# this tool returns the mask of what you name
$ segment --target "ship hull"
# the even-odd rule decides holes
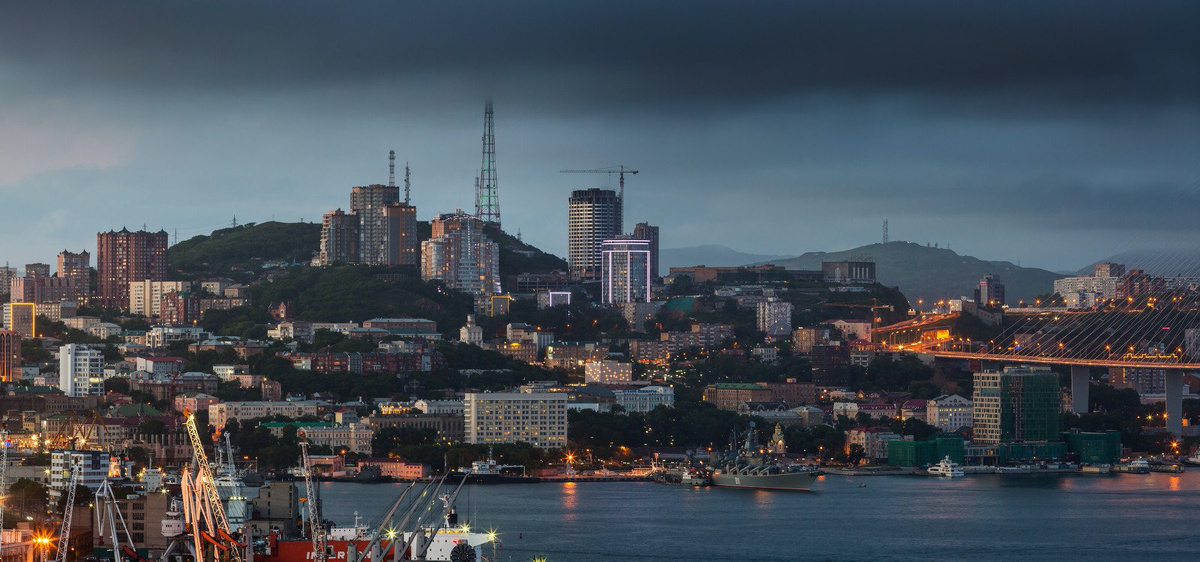
[[[789,473],[762,475],[744,475],[719,473],[712,476],[712,485],[718,487],[796,491],[808,491],[817,478],[814,474],[799,472],[797,473]]]
[[[447,476],[446,481],[456,483],[465,478],[467,484],[522,484],[537,483],[541,480],[535,477],[515,475],[497,474],[464,474],[460,472],[452,472]]]

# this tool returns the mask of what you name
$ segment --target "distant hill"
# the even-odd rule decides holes
[[[1142,250],[1131,250],[1119,253],[1095,263],[1116,263],[1125,264],[1127,269],[1141,269],[1154,276],[1171,277],[1177,276],[1184,277],[1200,277],[1200,248],[1191,250],[1172,250],[1164,251]],[[1076,271],[1074,275],[1090,275],[1094,273],[1094,264]]]
[[[908,242],[892,242],[885,244],[874,244],[839,252],[810,252],[797,257],[773,262],[790,269],[819,270],[823,261],[841,261],[861,258],[876,262],[878,282],[888,286],[897,286],[914,304],[919,297],[925,301],[971,295],[979,280],[987,274],[997,274],[1006,287],[1007,300],[1013,304],[1020,300],[1031,301],[1037,295],[1051,292],[1055,280],[1066,276],[1041,269],[1020,267],[1009,262],[981,260],[970,256],[962,256],[951,250],[934,248]]]
[[[217,230],[208,235],[199,235],[168,248],[168,260],[172,270],[183,277],[197,277],[213,275],[229,275],[236,270],[251,272],[259,270],[263,262],[280,261],[308,263],[319,250],[321,225],[314,223],[293,223],[267,222]],[[507,277],[523,272],[545,272],[567,269],[566,261],[523,242],[505,233],[492,233],[488,235],[500,244],[501,277]],[[422,242],[431,236],[431,224],[421,220],[418,224],[418,238]]]
[[[703,245],[680,248],[660,249],[660,256],[661,274],[665,275],[671,267],[682,267],[704,265],[716,267],[737,266],[783,259],[789,256],[783,256],[747,253],[738,251],[722,245]]]

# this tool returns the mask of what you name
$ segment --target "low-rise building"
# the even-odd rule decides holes
[[[328,446],[336,453],[343,453],[350,452],[358,454],[370,454],[372,449],[372,440],[374,433],[367,424],[352,423],[343,425],[302,427],[299,431],[305,435],[309,442],[316,445]]]
[[[942,395],[927,401],[926,410],[926,422],[940,429],[944,432],[954,432],[965,427],[971,427],[973,423],[973,405],[971,401],[959,395]]]
[[[846,453],[850,453],[850,447],[856,444],[862,447],[865,457],[873,461],[886,460],[888,456],[888,442],[895,440],[912,440],[912,436],[903,436],[895,433],[885,427],[879,426],[871,427],[857,427],[848,431],[846,435]]]
[[[608,360],[588,361],[584,366],[585,374],[585,384],[624,384],[632,381],[632,364],[627,362]]]
[[[396,480],[411,480],[429,477],[429,468],[426,464],[410,462],[400,458],[382,457],[373,457],[360,460],[358,464],[360,470],[365,467],[371,466],[378,467],[382,475]]]
[[[278,402],[256,401],[232,402],[214,404],[209,407],[209,423],[218,428],[222,428],[231,420],[243,421],[251,419],[275,416],[280,416],[293,419],[304,417],[320,417],[332,411],[332,405],[328,402],[316,400],[304,400],[302,401],[282,401]]]
[[[673,388],[669,386],[646,386],[638,388],[613,389],[614,405],[620,406],[627,412],[639,412],[643,413],[651,411],[659,406],[674,407],[675,396]]]

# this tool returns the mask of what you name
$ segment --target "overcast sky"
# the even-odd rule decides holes
[[[457,208],[472,209],[485,99],[494,99],[501,212],[504,228],[551,252],[566,255],[566,199],[572,189],[616,186],[604,176],[559,174],[557,170],[624,164],[642,171],[627,181],[626,225],[645,220],[661,226],[663,248],[721,243],[743,251],[787,255],[847,249],[879,240],[882,221],[889,218],[892,240],[947,243],[961,253],[1055,269],[1073,269],[1135,245],[1200,240],[1200,32],[1200,3],[1192,2],[953,2],[453,2],[449,3],[233,2],[5,2],[0,18],[0,262],[51,262],[63,248],[94,250],[96,231],[147,226],[188,237],[237,221],[319,221],[322,213],[348,204],[350,186],[386,182],[388,149],[412,165],[413,198],[422,219]]]

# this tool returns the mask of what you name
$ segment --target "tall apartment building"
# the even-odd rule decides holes
[[[1054,292],[1063,298],[1065,305],[1069,308],[1089,308],[1116,297],[1118,283],[1125,274],[1125,268],[1124,264],[1106,263],[1094,265],[1094,273],[1090,276],[1069,277],[1055,280],[1053,284]]]
[[[614,190],[590,189],[573,191],[568,204],[568,253],[569,271],[572,278],[578,280],[598,280],[602,274],[601,255],[602,242],[613,239],[621,234],[620,228],[623,213],[621,201]]]
[[[11,302],[3,304],[3,324],[6,329],[16,332],[24,338],[31,339],[37,337],[36,324],[36,318],[38,314],[38,305],[34,303],[16,302]]]
[[[25,276],[32,277],[43,277],[47,278],[50,277],[50,265],[42,263],[31,263],[25,265]]]
[[[385,228],[384,238],[385,260],[384,265],[408,265],[415,266],[420,264],[417,225],[416,206],[401,202],[387,206],[383,209]]]
[[[354,213],[345,213],[340,209],[322,215],[322,229],[319,261],[320,265],[329,265],[336,262],[355,263],[359,262],[359,216]]]
[[[601,302],[611,305],[635,302],[649,302],[651,295],[650,286],[652,278],[650,241],[623,237],[603,241],[601,247],[602,287]]]
[[[19,333],[9,330],[0,330],[0,382],[12,382],[21,378],[21,343],[22,339]]]
[[[104,368],[105,362],[101,351],[89,348],[85,345],[75,344],[65,344],[59,348],[59,387],[66,396],[75,397],[103,395]]]
[[[91,254],[86,251],[75,253],[65,250],[57,255],[57,277],[71,280],[77,292],[79,304],[86,304],[91,292]]]
[[[768,298],[767,300],[759,301],[757,305],[757,322],[758,330],[766,333],[767,337],[772,339],[789,337],[792,330],[792,321],[793,305],[788,302],[778,300],[774,298]]]
[[[33,276],[23,276],[13,277],[10,284],[10,302],[43,303],[66,302],[79,303],[83,291],[77,285],[79,279],[71,278],[51,277],[38,274]]]
[[[5,295],[9,294],[11,282],[13,278],[17,277],[17,270],[14,268],[6,266],[0,266],[0,295]]]
[[[661,276],[659,256],[660,252],[659,233],[659,227],[644,222],[636,224],[632,234],[634,238],[648,241],[650,248],[650,270],[652,279],[657,279]]]
[[[186,283],[181,281],[157,281],[146,279],[147,280],[131,281],[128,285],[128,293],[129,313],[134,314],[155,317],[161,316],[161,309],[160,305],[163,297],[171,292],[182,293],[185,289]]]
[[[421,273],[424,280],[438,279],[449,287],[480,296],[496,295],[500,289],[499,262],[499,245],[489,239],[484,232],[484,224],[479,218],[460,212],[440,215],[433,221],[432,237],[422,243],[421,258]]]
[[[370,265],[387,265],[387,215],[386,208],[400,202],[399,188],[395,186],[374,184],[365,186],[356,186],[351,188],[351,212],[359,217],[359,262]]]
[[[1022,367],[1008,367],[1001,371],[988,370],[974,374],[974,389],[972,399],[973,441],[980,443],[1036,442],[1059,441],[1059,412],[1061,408],[1061,394],[1058,375],[1046,367]]]
[[[565,448],[567,440],[567,406],[568,398],[565,393],[549,392],[534,392],[530,393],[466,393],[464,401],[465,442],[472,444],[488,444],[525,442],[544,449]]]
[[[144,231],[132,232],[124,230],[97,234],[97,262],[98,278],[96,299],[101,306],[124,309],[129,307],[129,282],[145,280],[160,281],[166,280],[168,235],[164,230],[153,233]]]
[[[974,292],[974,297],[975,303],[981,306],[991,308],[1000,308],[1004,306],[1005,302],[1005,287],[997,275],[989,274],[980,281]]]

